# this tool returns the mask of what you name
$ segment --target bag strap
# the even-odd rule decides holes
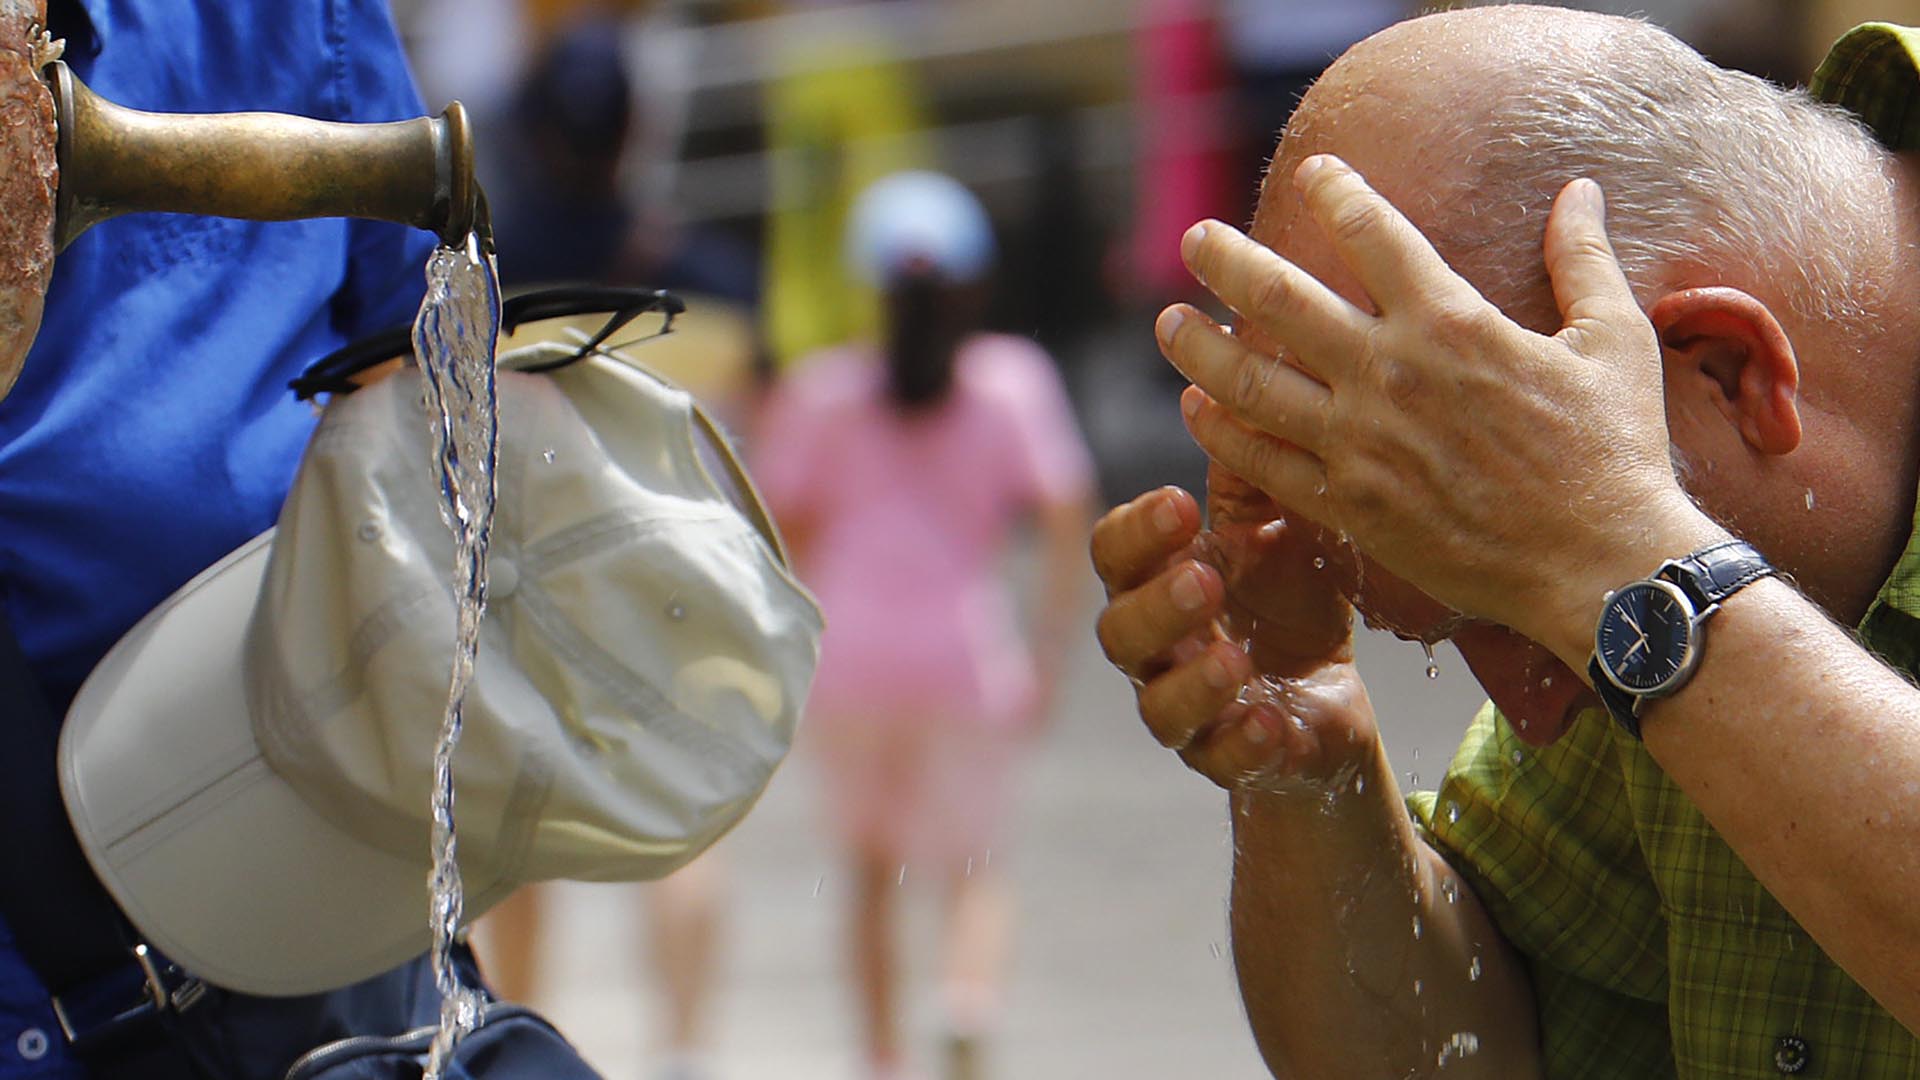
[[[0,846],[0,915],[11,929],[15,946],[49,991],[61,1029],[78,1056],[91,1062],[132,1053],[145,1061],[154,1050],[146,1031],[161,1035],[160,1014],[190,1005],[200,985],[143,944],[93,873],[74,834],[57,785],[59,721],[31,671],[5,613],[0,608],[0,735],[7,743],[0,755],[0,817],[6,839]]]

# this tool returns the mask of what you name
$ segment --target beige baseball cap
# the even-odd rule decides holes
[[[59,747],[62,790],[78,836],[97,874],[147,940],[195,975],[244,992],[287,996],[338,987],[385,970],[427,948],[431,766],[454,654],[453,541],[439,514],[420,373],[410,369],[328,405],[275,530],[260,536],[190,582],[119,641],[78,693]],[[473,918],[523,883],[548,879],[629,880],[661,877],[712,844],[753,805],[788,748],[816,661],[821,615],[793,576],[745,475],[684,391],[600,354],[547,374],[499,373],[500,438],[489,600],[455,763],[458,852]]]

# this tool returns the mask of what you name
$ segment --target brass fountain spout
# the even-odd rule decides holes
[[[453,102],[440,116],[388,123],[336,123],[276,113],[164,114],[125,108],[92,93],[62,61],[45,68],[56,119],[58,179],[54,248],[61,251],[89,226],[123,213],[166,211],[258,220],[351,217],[399,222],[435,232],[445,244],[459,247],[476,228],[490,247],[483,197],[475,180],[471,133],[463,106]]]

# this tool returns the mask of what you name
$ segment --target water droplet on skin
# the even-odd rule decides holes
[[[1539,685],[1543,689],[1550,689],[1554,681],[1552,674],[1542,678]]]
[[[965,867],[964,876],[970,878],[973,870],[973,859],[969,856],[966,861]]]
[[[1429,680],[1437,679],[1438,667],[1433,645],[1426,642],[1421,643],[1426,659],[1426,673]]]
[[[1808,511],[1812,511],[1815,506],[1815,498],[1812,491],[1809,487],[1805,492],[1805,506]]]
[[[1423,989],[1423,980],[1415,979],[1412,985],[1412,992],[1415,997],[1421,996]]]
[[[1423,926],[1421,918],[1416,914],[1411,920],[1412,934],[1413,939],[1417,941],[1421,939],[1423,934]]]
[[[1354,779],[1353,789],[1356,795],[1365,792],[1366,782],[1364,775],[1356,775]]]
[[[1515,766],[1522,764],[1524,757],[1523,751],[1517,749],[1512,752],[1511,759]]]
[[[897,879],[896,886],[903,886],[907,868],[904,862],[900,867]]]
[[[1449,878],[1442,883],[1441,891],[1443,896],[1450,905],[1457,903],[1459,893],[1457,884],[1453,879]]]
[[[1472,959],[1468,969],[1468,973],[1470,981],[1478,981],[1482,973],[1482,967],[1480,957],[1476,955]]]
[[[1479,1040],[1474,1032],[1457,1032],[1451,1036],[1438,1052],[1436,1059],[1436,1066],[1443,1069],[1452,1059],[1472,1056],[1479,1051]]]
[[[1312,561],[1313,568],[1316,570],[1321,570],[1325,568],[1326,564],[1325,558],[1320,556],[1315,556]]]

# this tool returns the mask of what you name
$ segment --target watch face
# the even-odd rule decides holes
[[[1657,692],[1682,676],[1692,664],[1694,648],[1693,609],[1681,590],[1663,580],[1635,582],[1616,592],[1605,607],[1596,634],[1596,651],[1608,676],[1623,689],[1641,694]]]

